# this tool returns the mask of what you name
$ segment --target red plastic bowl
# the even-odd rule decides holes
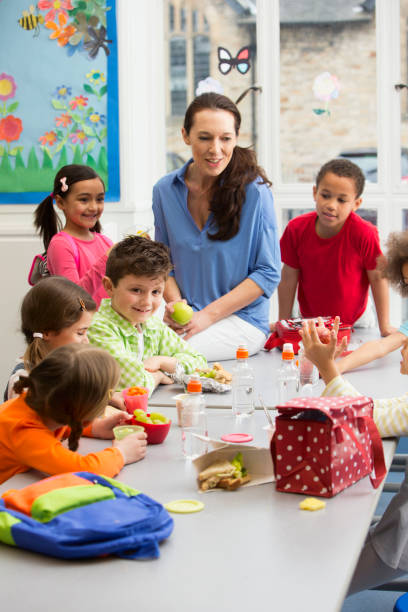
[[[171,424],[171,420],[167,423],[153,424],[147,423],[140,421],[133,417],[131,421],[131,424],[143,426],[146,432],[147,436],[147,444],[159,444],[163,442],[167,436],[170,429]],[[150,413],[146,414],[149,418]]]

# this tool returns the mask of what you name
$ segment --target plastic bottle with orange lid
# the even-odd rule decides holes
[[[202,387],[199,375],[192,374],[189,379],[187,386],[187,392],[186,396],[182,401],[180,416],[182,431],[182,443],[183,455],[188,459],[193,459],[208,451],[208,441],[196,436],[208,437],[205,397],[202,394]]]
[[[254,385],[254,374],[253,370],[248,363],[248,350],[246,346],[242,344],[238,346],[236,353],[236,364],[232,371],[232,410],[234,415],[239,416],[248,416],[253,414],[255,408],[254,401],[254,396],[255,392]]]
[[[279,404],[281,404],[298,395],[299,387],[299,373],[295,363],[293,346],[290,342],[283,345],[282,356],[282,364],[278,371],[278,382]]]

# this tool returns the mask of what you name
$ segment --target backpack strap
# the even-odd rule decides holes
[[[76,242],[73,237],[64,231],[63,230],[59,232],[59,234],[64,236],[70,244],[73,250],[74,254],[74,259],[76,266],[79,272],[79,251]]]

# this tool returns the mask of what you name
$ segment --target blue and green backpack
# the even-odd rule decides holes
[[[52,476],[19,490],[12,489],[4,493],[0,500],[0,541],[6,544],[64,559],[76,559],[112,555],[128,559],[159,558],[159,543],[170,535],[173,529],[173,520],[161,504],[138,491],[113,479],[86,472],[77,472]]]

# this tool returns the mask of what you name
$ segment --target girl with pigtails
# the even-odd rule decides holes
[[[113,440],[113,427],[126,422],[130,417],[125,412],[119,411],[110,417],[100,418],[112,392],[119,380],[119,367],[111,355],[101,349],[80,344],[71,344],[54,349],[27,376],[23,376],[15,383],[14,390],[21,395],[0,405],[0,483],[15,475],[33,468],[51,475],[65,472],[88,471],[112,477],[116,475],[125,464],[136,462],[144,457],[146,452],[146,435],[144,431],[134,433],[119,441],[114,440],[112,445],[98,452],[83,455],[77,452],[80,435]],[[61,443],[68,438],[68,449]]]
[[[91,167],[73,164],[62,167],[55,176],[53,192],[44,199],[35,210],[34,224],[43,240],[47,256],[47,266],[50,274],[64,276],[84,288],[93,297],[98,307],[102,298],[108,297],[102,285],[102,279],[105,273],[107,255],[112,245],[112,241],[101,233],[100,218],[104,209],[105,186],[98,174]],[[54,207],[54,201],[65,217],[65,223],[63,227]]]

